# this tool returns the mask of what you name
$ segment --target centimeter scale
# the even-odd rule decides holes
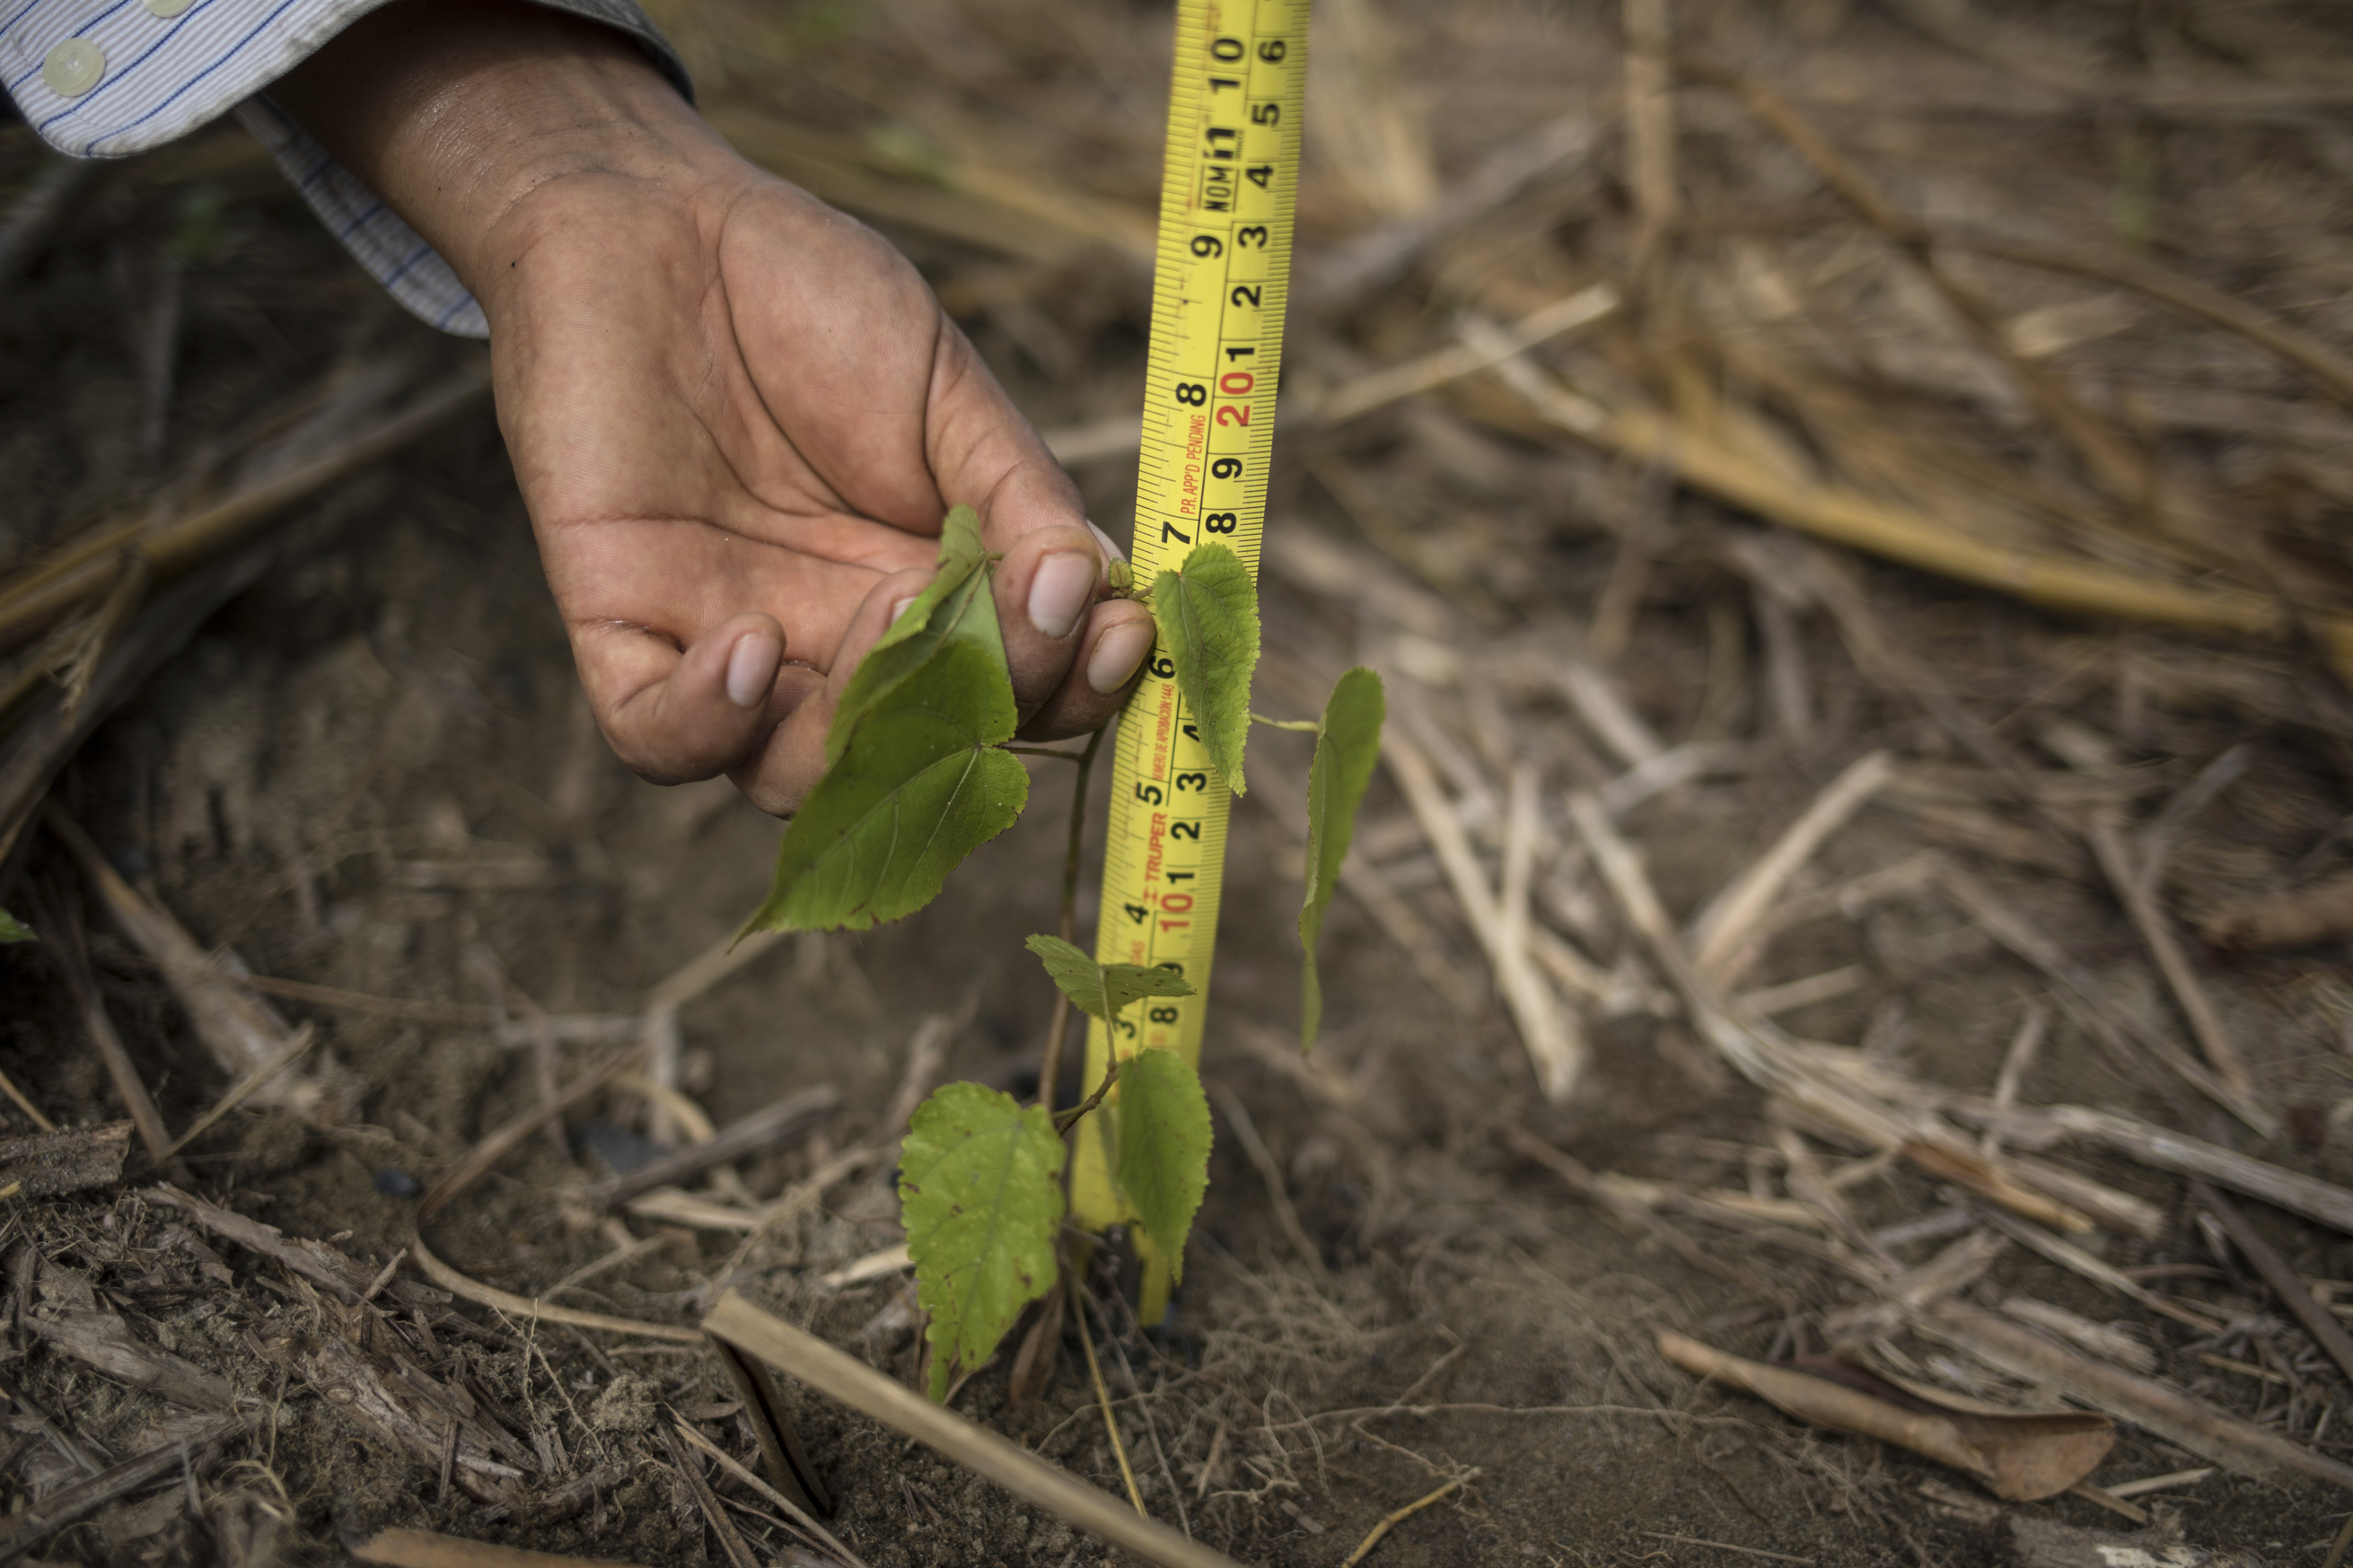
[[[1308,0],[1178,0],[1132,562],[1140,586],[1182,563],[1196,545],[1220,541],[1258,574],[1288,287],[1306,60]],[[1145,1047],[1169,1047],[1198,1065],[1207,1008],[1231,795],[1211,766],[1166,659],[1155,658],[1123,712],[1116,735],[1096,959],[1174,968],[1193,984],[1195,995],[1136,1003],[1113,1032],[1090,1021],[1084,1082],[1099,1083],[1115,1048],[1123,1058]],[[1079,1224],[1096,1231],[1129,1217],[1111,1178],[1104,1116],[1082,1121],[1071,1177],[1071,1209]],[[1136,1228],[1131,1232],[1145,1258],[1141,1318],[1155,1323],[1166,1311],[1170,1270]]]

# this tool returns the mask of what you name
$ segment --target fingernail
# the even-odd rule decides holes
[[[740,637],[730,653],[724,686],[729,700],[740,709],[754,710],[763,702],[772,686],[780,652],[770,637],[755,631]]]
[[[1088,663],[1086,674],[1089,684],[1097,694],[1109,695],[1122,689],[1134,675],[1154,644],[1154,629],[1150,622],[1130,621],[1114,626],[1102,636]]]
[[[1069,635],[1091,599],[1098,580],[1098,567],[1086,556],[1071,551],[1048,556],[1037,568],[1028,603],[1028,614],[1038,633],[1055,640]]]
[[[901,620],[918,595],[909,595],[897,601],[891,608],[886,626],[894,626]]]
[[[1102,529],[1089,521],[1086,525],[1103,549],[1106,563],[1114,560],[1124,561],[1127,559],[1125,552]]]

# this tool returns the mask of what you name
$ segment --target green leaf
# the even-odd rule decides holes
[[[1242,754],[1250,723],[1249,693],[1260,650],[1260,623],[1255,585],[1244,563],[1226,544],[1212,542],[1195,547],[1179,572],[1162,572],[1156,579],[1150,602],[1162,648],[1174,665],[1181,696],[1198,723],[1203,742],[1220,778],[1238,795],[1245,792]]]
[[[828,766],[839,763],[857,725],[918,671],[946,640],[966,640],[991,653],[1001,669],[1006,661],[976,516],[968,506],[952,509],[943,528],[937,574],[865,656],[846,687],[825,742]]]
[[[38,941],[37,934],[27,925],[18,920],[4,909],[0,909],[0,945]]]
[[[1102,965],[1077,946],[1054,936],[1031,935],[1025,945],[1039,957],[1058,987],[1080,1009],[1109,1025],[1124,1007],[1142,997],[1177,997],[1194,994],[1194,987],[1173,969],[1123,963]]]
[[[1212,1130],[1208,1105],[1196,1070],[1173,1050],[1147,1047],[1123,1064],[1117,1086],[1116,1180],[1158,1252],[1169,1262],[1173,1279],[1181,1279],[1185,1243],[1206,1190]]]
[[[1058,1279],[1052,1244],[1064,1210],[1059,1176],[1066,1152],[1048,1113],[1037,1107],[1023,1109],[1009,1096],[974,1083],[951,1083],[939,1089],[914,1112],[901,1151],[899,1190],[920,1305],[930,1314],[931,1398],[942,1401],[955,1375],[985,1363],[1028,1302],[1043,1295]]]
[[[1029,777],[1018,759],[996,747],[1012,734],[1018,717],[1000,648],[995,660],[961,637],[941,644],[918,675],[902,682],[856,730],[839,762],[828,769],[785,831],[771,893],[745,929],[862,929],[911,913],[935,898],[949,869],[1018,818],[1026,801]]]
[[[1312,1047],[1319,1031],[1322,1003],[1316,950],[1321,927],[1352,839],[1357,811],[1378,758],[1380,736],[1385,716],[1385,692],[1379,675],[1361,667],[1345,671],[1333,690],[1322,718],[1309,780],[1309,817],[1305,896],[1298,924],[1303,950],[1302,1047]]]

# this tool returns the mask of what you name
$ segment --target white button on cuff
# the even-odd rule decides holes
[[[156,17],[167,19],[180,16],[189,8],[195,0],[143,0],[144,8]]]
[[[104,55],[97,44],[86,38],[69,38],[53,47],[43,59],[42,79],[52,91],[62,97],[76,97],[87,92],[98,84],[104,74]]]

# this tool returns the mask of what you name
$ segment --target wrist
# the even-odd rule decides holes
[[[493,316],[516,250],[533,245],[547,226],[534,218],[565,186],[621,182],[646,195],[662,191],[681,199],[742,169],[741,162],[641,52],[612,29],[520,0],[399,0],[362,18],[274,87],[272,95],[311,134],[432,244]]]

